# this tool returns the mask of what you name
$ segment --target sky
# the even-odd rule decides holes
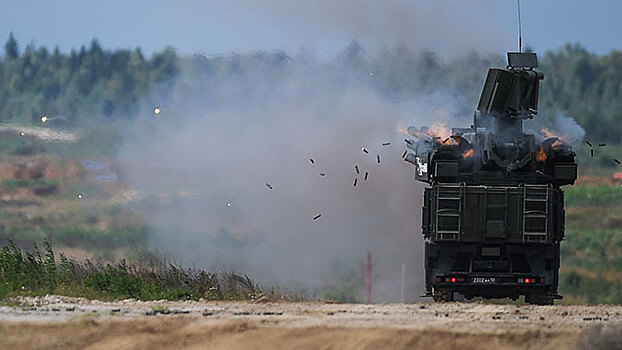
[[[342,49],[353,39],[359,40],[365,48],[378,49],[399,39],[417,41],[421,46],[450,53],[449,46],[459,50],[469,47],[499,51],[514,50],[517,45],[517,21],[516,0],[482,0],[470,1],[448,0],[317,0],[313,1],[281,0],[229,0],[225,1],[203,0],[115,0],[101,1],[79,0],[31,0],[11,1],[3,0],[0,16],[0,41],[13,32],[22,48],[28,43],[50,47],[58,46],[64,51],[86,45],[95,37],[106,48],[133,48],[139,46],[148,54],[170,45],[183,54],[204,54],[209,55],[255,49],[280,49],[291,52],[304,47],[320,54],[333,54]],[[622,27],[622,2],[609,0],[587,2],[576,0],[521,0],[524,43],[539,51],[558,48],[568,42],[577,42],[595,53],[603,54],[612,49],[622,49],[621,31]],[[415,32],[428,34],[426,40],[419,40]],[[399,31],[389,31],[392,24],[400,24]]]

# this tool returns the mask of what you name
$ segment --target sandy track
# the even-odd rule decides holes
[[[349,304],[296,303],[186,302],[177,303],[127,301],[112,303],[93,302],[74,298],[49,297],[23,300],[29,305],[25,307],[0,307],[0,349],[206,349],[428,349],[437,348],[460,349],[570,349],[574,348],[587,349],[597,348],[608,349],[622,348],[622,306],[532,306],[494,305],[482,303],[353,305]],[[155,310],[165,312],[153,315]]]

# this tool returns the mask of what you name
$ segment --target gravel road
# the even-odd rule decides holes
[[[127,300],[112,303],[57,296],[48,296],[40,298],[25,298],[17,301],[21,306],[0,306],[0,349],[204,349],[427,349],[431,348],[470,349],[622,349],[622,306],[562,306],[496,305],[479,302],[438,304],[434,303],[361,305],[357,304],[209,302],[146,302]]]

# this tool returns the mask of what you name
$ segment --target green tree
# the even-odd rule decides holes
[[[9,59],[17,59],[19,55],[18,44],[12,32],[11,32],[7,41],[4,47],[5,51],[5,57]]]

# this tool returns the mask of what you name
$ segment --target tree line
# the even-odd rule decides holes
[[[64,54],[57,47],[50,51],[46,47],[26,46],[22,51],[11,33],[4,47],[4,56],[0,58],[0,122],[36,123],[42,115],[62,116],[76,125],[105,119],[133,118],[140,114],[139,102],[158,91],[164,83],[185,80],[188,89],[201,84],[192,81],[208,80],[216,84],[234,79],[241,80],[255,72],[268,70],[276,83],[290,71],[309,64],[309,59],[299,54],[291,56],[281,51],[268,52],[260,51],[208,57],[198,55],[181,57],[173,48],[168,47],[146,58],[139,48],[129,49],[105,50],[95,39],[88,45]],[[454,59],[443,60],[427,50],[416,52],[400,46],[370,58],[357,42],[353,42],[331,61],[320,63],[320,70],[339,73],[339,77],[347,76],[362,77],[361,81],[391,98],[398,99],[413,95],[444,91],[464,101],[466,114],[475,106],[488,66],[504,66],[504,56],[471,52]],[[613,51],[601,56],[592,53],[578,44],[568,44],[557,50],[547,52],[540,57],[541,69],[546,75],[541,87],[540,106],[544,115],[560,111],[576,120],[591,138],[601,142],[620,143],[622,108],[622,51]]]

